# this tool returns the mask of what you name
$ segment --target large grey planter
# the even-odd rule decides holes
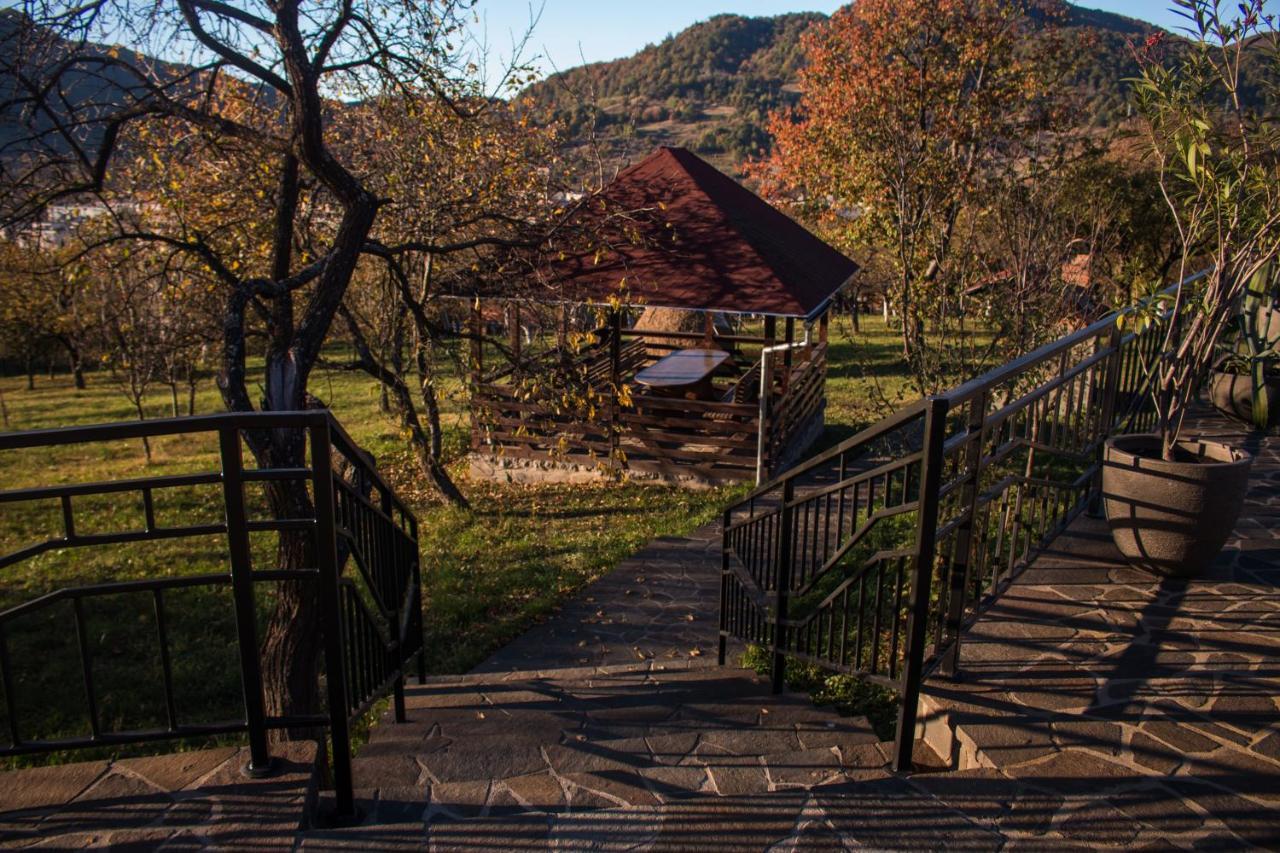
[[[1194,576],[1206,570],[1221,550],[1241,513],[1253,456],[1219,443],[1190,440],[1179,442],[1180,459],[1171,463],[1160,458],[1160,438],[1155,435],[1116,436],[1106,442],[1102,474],[1103,502],[1114,542],[1128,563],[1163,575]]]

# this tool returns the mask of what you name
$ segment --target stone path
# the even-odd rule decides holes
[[[992,833],[899,780],[888,769],[889,750],[863,718],[846,718],[813,705],[804,694],[771,695],[768,684],[750,671],[717,666],[720,525],[711,523],[685,539],[659,539],[587,589],[549,620],[507,646],[466,676],[435,679],[407,689],[408,724],[379,723],[353,765],[367,822],[358,828],[310,832],[302,842],[309,849],[364,847],[446,850],[558,849],[741,850],[846,837],[882,848],[907,840],[924,847],[941,826],[956,840],[990,850]],[[903,797],[915,799],[918,818],[909,828],[887,818],[882,804]]]
[[[266,849],[291,847],[316,797],[315,744],[291,743],[274,748],[278,771],[267,779],[251,779],[242,772],[249,758],[247,748],[212,749],[150,757],[49,766],[6,773],[0,791],[0,846],[71,850],[93,847],[132,849],[193,849],[197,848]]]
[[[488,673],[643,663],[649,661],[714,660],[718,635],[720,542],[720,523],[715,521],[685,538],[664,537],[656,540],[580,593],[552,618],[513,641],[476,668],[475,672]]]
[[[486,673],[432,681],[409,692],[409,724],[380,726],[354,766],[367,823],[357,828],[307,832],[301,843],[307,849],[505,850],[509,849],[642,850],[842,849],[850,845],[886,849],[997,849],[999,836],[888,769],[889,744],[880,742],[864,718],[841,718],[797,694],[772,696],[766,682],[740,669],[656,662],[648,664],[518,673],[500,679]]]
[[[862,718],[843,718],[795,693],[777,697],[750,671],[714,665],[719,572],[718,529],[712,524],[686,539],[659,539],[469,675],[434,679],[407,689],[409,723],[376,725],[353,767],[365,823],[347,829],[296,830],[310,771],[250,784],[236,771],[244,756],[170,756],[181,768],[167,782],[124,761],[48,769],[83,779],[39,800],[13,784],[0,798],[0,835],[7,844],[103,844],[256,847],[291,842],[306,849],[561,850],[917,850],[1280,849],[1280,438],[1253,441],[1257,458],[1247,511],[1215,571],[1191,582],[1153,578],[1120,563],[1102,523],[1083,518],[1053,544],[965,634],[960,677],[926,682],[927,740],[954,770],[937,771],[937,756],[922,748],[917,759],[936,768],[898,775],[888,769],[887,750]]]
[[[1280,664],[1280,440],[1255,445],[1259,457],[1247,513],[1215,573],[1190,583],[1156,579],[1121,564],[1102,523],[1084,518],[1054,544],[966,634],[960,680],[932,679],[926,705],[929,740],[955,770],[894,775],[887,767],[888,744],[878,743],[864,720],[840,718],[795,694],[775,698],[753,673],[713,665],[720,556],[715,524],[684,540],[658,540],[470,675],[410,688],[410,724],[381,724],[355,763],[369,822],[354,829],[307,833],[307,848],[656,850],[1037,849],[1280,849],[1280,735],[1277,720]]]

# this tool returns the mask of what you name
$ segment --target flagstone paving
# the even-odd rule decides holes
[[[1247,436],[1220,418],[1207,418],[1196,424],[1197,433],[1252,450],[1255,460],[1245,512],[1213,570],[1193,581],[1157,577],[1127,567],[1114,549],[1104,520],[1081,518],[1043,553],[965,634],[959,679],[932,678],[925,686],[932,745],[962,768],[980,768],[979,773],[923,783],[948,803],[975,818],[984,812],[1014,837],[1069,839],[1087,844],[1280,847],[1280,523],[1280,437]],[[1028,797],[1037,802],[1038,823],[1017,814]],[[984,790],[1008,805],[1002,811],[982,802]],[[966,778],[983,779],[981,786],[966,787]]]
[[[816,707],[802,694],[771,695],[768,683],[745,669],[715,666],[720,533],[713,524],[684,539],[660,539],[599,581],[555,615],[466,675],[434,678],[408,688],[406,724],[382,720],[354,760],[354,773],[365,820],[356,827],[291,830],[306,812],[291,775],[267,817],[261,845],[242,822],[255,801],[241,797],[242,775],[178,774],[169,789],[123,762],[69,766],[71,795],[35,806],[12,799],[0,820],[5,843],[266,846],[292,834],[291,843],[306,849],[517,850],[919,850],[1280,849],[1280,438],[1244,438],[1216,420],[1198,426],[1252,447],[1257,457],[1247,509],[1218,565],[1205,577],[1181,582],[1135,572],[1118,560],[1103,522],[1082,517],[1022,574],[965,634],[959,676],[926,681],[927,747],[917,750],[917,772],[898,774],[888,768],[889,749],[863,720]]]
[[[719,521],[704,526],[686,538],[668,537],[658,538],[571,600],[552,618],[508,644],[473,671],[487,673],[658,662],[700,658],[714,660],[718,633],[721,537]]]
[[[316,748],[312,741],[277,745],[272,752],[276,771],[268,778],[252,779],[243,772],[249,758],[247,748],[230,747],[136,758],[39,767],[5,773],[0,788],[0,846],[69,850],[96,847],[127,849],[290,849],[314,804],[317,791]]]
[[[556,615],[467,675],[410,688],[408,724],[380,724],[355,763],[367,820],[360,828],[309,832],[300,841],[307,848],[659,850],[1029,849],[1280,849],[1280,680],[1280,439],[1250,439],[1258,458],[1245,515],[1215,571],[1191,582],[1154,578],[1121,564],[1103,522],[1082,517],[966,632],[960,677],[928,681],[929,738],[953,770],[896,774],[888,768],[888,748],[861,718],[842,718],[795,693],[777,697],[750,671],[714,666],[719,568],[718,528],[713,524],[684,540],[659,540],[595,584]],[[1218,420],[1200,427],[1242,441]]]

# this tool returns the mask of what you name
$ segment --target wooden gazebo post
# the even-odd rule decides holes
[[[619,413],[618,390],[621,375],[620,362],[622,322],[622,309],[615,308],[610,311],[609,320],[609,335],[610,381],[609,426],[610,468],[620,468],[619,453],[619,431],[617,427]]]
[[[508,302],[506,313],[506,321],[508,328],[508,338],[514,372],[519,375],[522,341],[521,336],[519,304],[513,300]]]
[[[472,403],[469,407],[471,427],[471,443],[473,451],[484,447],[480,432],[480,420],[475,402],[481,393],[483,366],[483,345],[482,340],[483,326],[480,302],[478,298],[472,300],[468,322],[470,338],[470,378]]]
[[[793,349],[791,345],[795,342],[795,318],[788,316],[785,321],[785,342],[788,346],[783,352],[783,369],[781,393],[785,394],[789,387],[793,361]]]

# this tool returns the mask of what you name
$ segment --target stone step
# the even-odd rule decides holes
[[[495,705],[480,702],[468,705],[412,711],[408,723],[398,724],[388,721],[376,729],[361,756],[402,756],[463,749],[493,751],[503,746],[519,750],[526,744],[597,743],[652,737],[701,737],[705,744],[721,746],[736,740],[743,750],[758,753],[874,742],[877,738],[866,719],[842,717],[828,709],[815,708],[803,697],[752,696],[733,702],[682,704],[653,704],[653,697],[636,697],[630,701],[584,702],[578,707],[546,710],[532,703]]]
[[[411,688],[407,701],[408,723],[394,724],[389,711],[371,735],[370,746],[396,743],[396,749],[410,748],[439,735],[473,738],[492,737],[508,738],[517,730],[553,743],[555,732],[577,732],[595,740],[641,736],[652,726],[662,725],[674,730],[699,730],[748,726],[795,727],[802,730],[841,729],[847,727],[832,710],[816,708],[803,694],[771,695],[761,678],[735,670],[706,670],[696,673],[667,674],[658,679],[644,673],[566,682],[504,682],[499,685],[429,685],[424,688]]]
[[[135,849],[218,847],[245,849],[288,849],[313,814],[319,778],[314,742],[282,743],[273,747],[274,772],[266,778],[252,778],[244,771],[249,759],[248,748],[226,747],[151,756],[46,766],[7,772],[0,793],[0,846],[33,846],[70,850],[101,846]]]
[[[355,846],[363,838],[384,847],[493,848],[539,846],[554,838],[569,839],[607,825],[614,840],[648,833],[669,838],[666,827],[702,818],[729,832],[741,829],[716,817],[748,825],[757,814],[771,814],[795,827],[807,798],[895,779],[888,766],[893,745],[880,742],[865,717],[842,717],[830,708],[815,707],[803,693],[772,695],[765,680],[739,670],[713,669],[660,672],[631,669],[576,678],[437,683],[418,693],[408,724],[379,726],[353,763],[367,829],[310,834],[304,847]],[[955,816],[954,824],[967,832],[971,827]],[[571,849],[593,844],[562,841]]]
[[[841,717],[832,709],[815,707],[804,694],[771,695],[768,683],[751,672],[726,668],[656,671],[651,668],[627,668],[604,673],[595,671],[577,678],[486,681],[470,679],[437,680],[412,694],[407,724],[384,720],[353,762],[353,774],[380,821],[398,821],[421,804],[423,820],[455,820],[500,813],[548,812],[557,814],[589,809],[650,808],[680,798],[740,796],[839,784],[885,774],[888,753],[864,717]]]
[[[508,851],[515,849],[611,850],[616,849],[733,851],[756,849],[844,850],[854,848],[999,850],[1004,839],[985,822],[972,820],[948,803],[952,797],[917,786],[914,780],[883,773],[864,778],[836,781],[814,788],[782,787],[769,791],[716,795],[712,792],[658,800],[650,805],[601,807],[587,797],[561,802],[557,808],[510,808],[503,786],[496,786],[482,806],[463,807],[403,810],[403,797],[387,791],[367,802],[370,816],[384,821],[346,829],[308,833],[300,846],[313,850],[357,848]]]

